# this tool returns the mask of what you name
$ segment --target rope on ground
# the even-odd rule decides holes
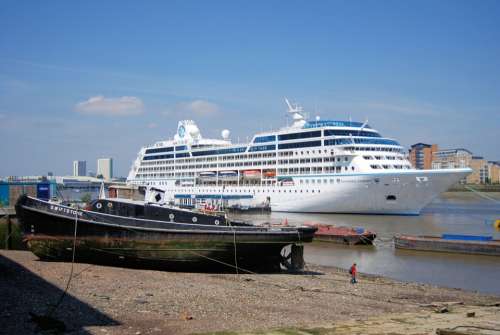
[[[73,277],[74,267],[76,248],[77,233],[78,221],[78,211],[79,210],[75,211],[75,218],[74,237],[73,239],[72,258],[70,274],[67,281],[65,289],[57,302],[53,307],[46,315],[47,317],[51,317],[52,315],[60,305],[61,304],[69,289],[71,281]]]

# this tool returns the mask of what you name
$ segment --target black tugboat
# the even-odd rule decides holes
[[[182,223],[171,220],[154,220],[147,216],[144,218],[104,213],[92,210],[80,210],[23,195],[16,202],[16,211],[24,233],[24,240],[32,252],[42,259],[49,260],[71,260],[73,246],[75,242],[75,259],[82,262],[145,266],[157,266],[178,269],[188,266],[198,269],[231,268],[278,270],[281,265],[296,270],[303,266],[303,242],[311,242],[317,228],[309,227],[259,227],[251,225],[233,225],[228,220],[223,224],[200,224],[193,217],[200,217],[198,212],[191,212],[191,222]],[[92,204],[101,203],[101,207],[110,203],[117,205],[115,201],[98,200]],[[282,255],[287,249],[291,250],[288,255]]]

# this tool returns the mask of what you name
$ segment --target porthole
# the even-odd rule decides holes
[[[101,209],[102,208],[102,204],[101,203],[97,203],[96,206],[97,209]]]
[[[193,223],[196,223],[198,221],[197,217],[193,217],[192,220]]]

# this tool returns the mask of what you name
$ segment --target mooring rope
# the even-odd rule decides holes
[[[47,317],[51,317],[52,315],[60,305],[61,304],[69,289],[72,278],[73,278],[74,266],[76,250],[77,231],[78,223],[78,210],[76,210],[75,213],[75,218],[74,237],[73,239],[72,258],[70,274],[67,281],[65,289],[57,302],[53,307],[46,315]]]
[[[500,204],[500,201],[484,194],[483,193],[485,192],[481,192],[472,188],[472,187],[466,185],[463,187],[471,191],[479,196],[492,201]]]

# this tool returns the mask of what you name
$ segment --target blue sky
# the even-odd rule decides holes
[[[59,175],[70,174],[74,159],[87,160],[87,169],[95,171],[98,157],[114,157],[116,174],[125,176],[140,147],[172,136],[180,119],[195,119],[205,137],[219,137],[221,129],[230,128],[233,140],[244,139],[255,132],[284,125],[286,109],[283,97],[299,102],[312,117],[319,115],[324,119],[368,120],[372,127],[408,146],[417,142],[438,143],[442,148],[464,147],[491,160],[500,160],[500,1],[151,1],[145,2],[105,1],[0,1],[0,156],[0,175],[38,175],[52,171]]]

